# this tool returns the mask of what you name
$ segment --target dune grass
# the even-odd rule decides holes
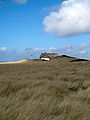
[[[55,59],[50,61],[35,61],[17,64],[10,64],[0,65],[0,120],[90,120],[90,61],[85,61],[71,62],[74,58],[59,57]]]

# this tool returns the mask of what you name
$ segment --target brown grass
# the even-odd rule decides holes
[[[59,57],[51,61],[35,61],[16,64],[6,64],[0,65],[0,120],[90,120],[90,61],[86,61],[70,62],[75,58]]]

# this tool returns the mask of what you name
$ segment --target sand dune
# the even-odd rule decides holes
[[[0,120],[90,120],[90,61],[83,61],[79,59],[72,58],[65,56],[61,57],[58,57],[52,60],[47,62],[39,60],[28,60],[28,59],[15,62],[17,64],[12,64],[14,62],[9,62],[10,64],[9,64],[0,65]]]
[[[27,61],[28,60],[24,59],[23,60],[10,62],[0,62],[0,64],[11,64],[22,63]]]

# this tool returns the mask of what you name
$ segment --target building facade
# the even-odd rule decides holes
[[[56,53],[48,53],[44,52],[46,53],[41,53],[40,58],[40,59],[44,60],[48,60],[46,61],[53,59],[59,55]]]

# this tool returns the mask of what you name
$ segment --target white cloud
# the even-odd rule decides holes
[[[90,61],[90,44],[83,43],[85,44],[81,44],[78,46],[66,45],[61,48],[56,48],[52,47],[48,48],[27,48],[20,50],[14,49],[10,49],[6,47],[0,47],[0,61],[15,61],[27,58],[34,59],[38,59],[41,53],[46,52],[54,52],[59,54],[57,55],[66,55],[74,57],[79,58],[89,59]],[[87,48],[88,46],[88,50]]]
[[[19,4],[25,4],[30,0],[0,0],[0,6],[4,5],[10,2],[16,3]]]
[[[7,51],[7,47],[0,47],[0,51],[5,52],[3,51]]]
[[[79,46],[82,48],[90,48],[90,44],[84,43]]]
[[[45,17],[43,23],[45,27],[44,28],[45,32],[50,32],[62,37],[75,35],[82,34],[90,33],[90,0],[66,0],[68,1],[64,1],[61,5],[58,12],[51,12],[50,15]]]
[[[66,55],[74,57],[81,58],[89,59],[90,61],[90,44],[84,43],[77,46],[74,46],[70,44],[63,46],[61,47],[63,48],[57,48],[53,47],[47,48],[27,48],[21,51],[23,52],[20,54],[24,56],[22,57],[31,58],[37,58],[35,59],[39,58],[40,54],[44,52],[54,52],[59,54],[60,55]],[[27,55],[32,54],[32,57]],[[88,50],[87,48],[88,46]]]
[[[12,1],[17,3],[20,4],[24,4],[28,2],[28,0],[12,0]]]
[[[50,7],[44,7],[41,11],[41,13],[45,14],[49,13],[53,11],[58,11],[58,10],[60,6],[60,3],[59,5],[55,5]]]

